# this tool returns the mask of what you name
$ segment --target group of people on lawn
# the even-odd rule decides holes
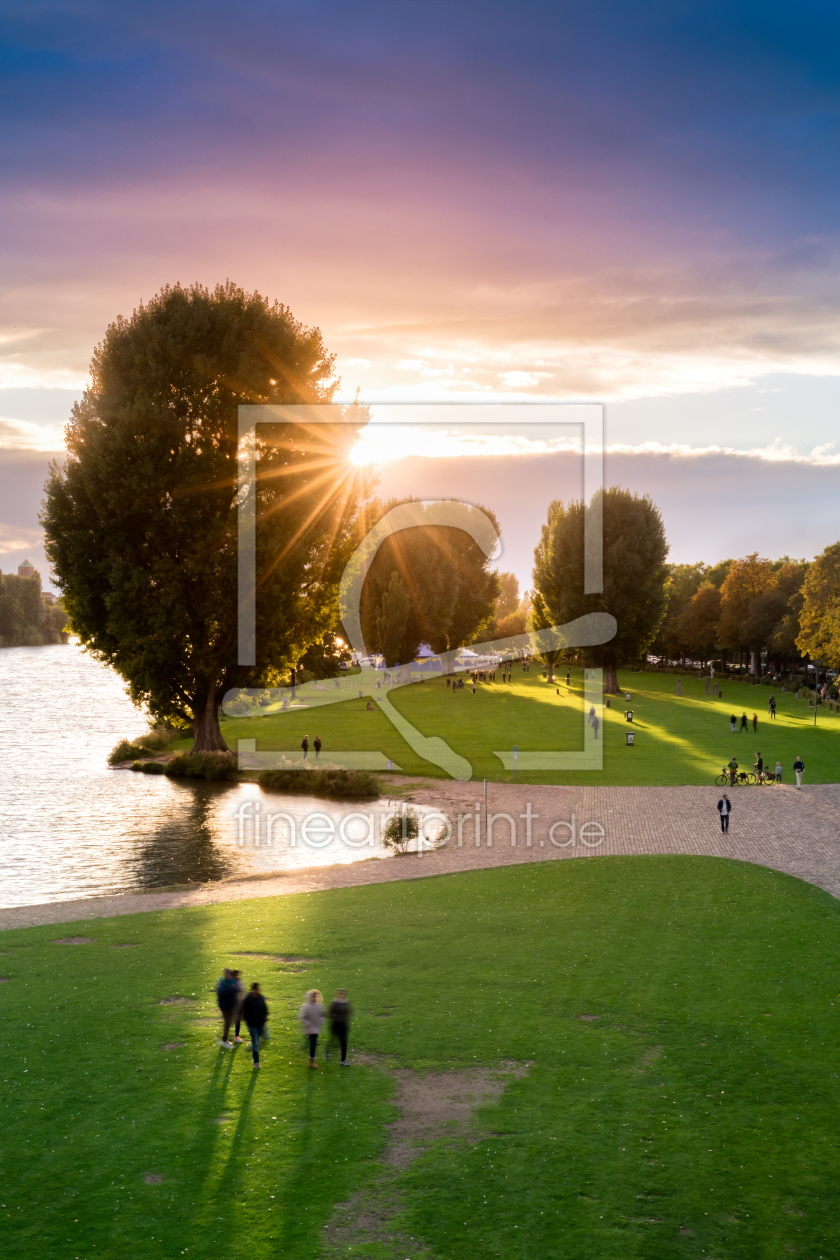
[[[223,1023],[223,1029],[219,1044],[223,1049],[232,1049],[236,1043],[241,1043],[240,1028],[243,1020],[250,1036],[254,1069],[260,1069],[260,1043],[269,1040],[267,1020],[269,1011],[259,983],[252,983],[248,992],[244,993],[239,970],[226,968],[216,987],[216,996]],[[299,1012],[299,1020],[308,1043],[310,1068],[317,1068],[316,1049],[322,1026],[326,1019],[330,1019],[330,1035],[325,1052],[325,1058],[329,1057],[330,1044],[337,1040],[340,1046],[342,1067],[349,1066],[347,1059],[349,1032],[352,1010],[345,990],[338,990],[328,1012],[324,1007],[321,993],[315,988],[308,992]],[[235,1032],[231,1040],[230,1031],[233,1026]]]

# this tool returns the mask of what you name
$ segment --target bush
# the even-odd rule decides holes
[[[122,739],[109,754],[108,763],[114,765],[129,760],[152,756],[168,746],[178,737],[179,731],[170,728],[160,727],[148,732],[133,741]]]
[[[128,760],[134,760],[145,755],[150,755],[137,743],[122,739],[115,747],[108,756],[108,764],[115,765]]]
[[[164,772],[171,777],[182,777],[229,781],[238,779],[239,770],[236,756],[230,752],[209,752],[190,754],[179,752],[164,767]]]
[[[380,781],[371,772],[360,770],[329,769],[305,770],[281,768],[263,771],[257,780],[264,790],[329,796],[343,798],[372,798],[381,795]]]
[[[416,810],[409,808],[390,818],[381,834],[382,845],[396,854],[402,854],[407,852],[410,841],[418,839],[420,832],[420,815]]]
[[[166,773],[166,768],[163,763],[156,761],[134,761],[131,767],[132,771],[137,771],[148,774],[162,774]]]

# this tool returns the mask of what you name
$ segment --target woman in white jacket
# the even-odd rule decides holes
[[[323,1023],[326,1017],[326,1012],[322,1002],[322,994],[317,990],[313,989],[307,993],[306,1000],[300,1009],[299,1018],[304,1031],[309,1041],[309,1068],[317,1068],[315,1059],[318,1037]]]

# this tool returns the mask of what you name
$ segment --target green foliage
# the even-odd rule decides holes
[[[165,749],[179,737],[179,732],[171,728],[159,727],[131,741],[124,739],[119,742],[109,754],[108,763],[112,765],[136,758],[151,756]]]
[[[824,550],[810,566],[802,588],[803,604],[800,616],[801,631],[796,641],[801,651],[813,660],[831,668],[840,667],[840,543],[835,543]]]
[[[22,577],[14,573],[4,575],[0,571],[0,646],[38,646],[66,641],[65,629],[66,615],[61,604],[49,604],[42,594],[40,574],[36,573],[31,577]]]
[[[137,742],[127,740],[123,739],[114,747],[108,757],[108,764],[114,765],[141,757],[151,755],[148,751]]]
[[[602,594],[584,595],[584,503],[552,501],[536,552],[533,576],[533,625],[562,625],[588,613],[603,611],[615,616],[618,627],[615,639],[602,646],[588,649],[586,654],[592,664],[604,666],[606,691],[616,691],[615,673],[619,662],[640,659],[652,642],[666,612],[667,543],[660,514],[649,496],[640,496],[616,486],[594,495],[589,511],[603,511],[604,585]]]
[[[197,749],[222,748],[216,709],[227,688],[271,685],[335,624],[338,581],[351,544],[361,480],[346,457],[366,417],[365,409],[335,409],[333,422],[306,429],[290,420],[257,426],[257,478],[249,491],[256,499],[256,668],[238,666],[238,407],[242,404],[328,403],[335,387],[333,364],[318,330],[303,328],[287,308],[228,284],[215,289],[170,287],[109,327],[91,362],[92,383],[72,412],[64,464],[52,466],[42,518],[48,552],[74,628],[90,651],[128,680],[130,696],[157,720],[191,725]]]
[[[519,583],[516,575],[510,572],[499,572],[498,576],[500,591],[495,603],[495,614],[497,621],[507,617],[519,610],[520,600],[520,592]]]
[[[277,768],[261,772],[258,779],[259,785],[266,791],[320,795],[345,799],[378,797],[381,793],[380,781],[371,772],[362,770],[315,768],[302,770]]]
[[[407,852],[411,842],[417,840],[420,834],[421,815],[410,807],[402,807],[399,813],[390,818],[381,832],[381,841],[383,846],[398,854]]]
[[[162,775],[166,773],[166,766],[162,763],[158,761],[135,761],[131,767],[132,771],[136,771],[148,774],[155,774]]]
[[[211,751],[207,752],[190,753],[178,752],[164,766],[165,773],[171,777],[181,777],[211,780],[233,781],[238,779],[239,773],[237,757],[229,751]]]
[[[482,550],[464,529],[422,524],[397,532],[382,543],[369,570],[362,593],[362,628],[367,648],[384,654],[388,666],[408,663],[424,642],[436,652],[442,652],[477,641],[490,620],[499,592],[499,578]],[[404,499],[371,506],[369,524],[373,524]],[[480,506],[473,510],[482,512],[499,526],[491,510]],[[422,517],[424,510],[418,503],[418,513]]]
[[[399,1217],[348,1254],[369,1257],[435,1256],[452,1260],[597,1260],[836,1256],[840,1251],[837,1075],[840,1071],[840,1006],[836,1006],[840,906],[826,891],[760,866],[711,857],[617,857],[544,862],[453,875],[4,931],[4,1127],[15,1138],[4,1195],[4,1255],[134,1259],[223,1254],[231,1260],[316,1260],[350,1203],[377,1185],[397,1108],[392,1066],[411,1084],[463,1071],[493,1078],[503,1063],[529,1064],[527,1072],[502,1076],[499,1099],[475,1110],[467,1138],[445,1123],[390,1184]],[[224,1052],[212,1042],[219,1025],[213,989],[224,965],[242,967],[244,984],[260,981],[269,1006],[272,1036],[254,1073],[246,1047]],[[309,1072],[295,1011],[311,986],[331,996],[344,986],[354,1007],[348,1071],[334,1059]],[[107,1010],[93,1037],[78,1013]],[[22,1045],[20,1009],[37,1032]],[[60,945],[55,937],[93,937],[88,945]],[[294,967],[271,958],[280,952],[301,959]]]

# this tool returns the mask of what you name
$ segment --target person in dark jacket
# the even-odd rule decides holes
[[[305,735],[302,741],[300,746],[303,751],[303,758],[305,762],[308,756],[309,744],[308,735]]]
[[[345,990],[339,990],[329,1008],[328,1014],[331,1022],[330,1042],[335,1038],[339,1040],[341,1048],[341,1066],[350,1066],[347,1062],[347,1054],[350,1020],[353,1013]]]
[[[233,1043],[229,1039],[230,1028],[235,1019],[240,997],[241,987],[230,969],[225,968],[223,975],[218,982],[216,988],[217,1002],[223,1021],[223,1030],[220,1045],[225,1048],[232,1048]]]
[[[794,763],[793,768],[795,772],[797,785],[798,789],[801,790],[802,778],[805,768],[801,755],[797,755],[797,759]]]
[[[313,746],[314,748],[316,761],[318,760],[319,756],[322,746],[322,742],[319,736],[316,735]]]
[[[254,1069],[260,1069],[259,1043],[263,1035],[269,1012],[259,984],[255,982],[251,986],[242,1003],[242,1014],[251,1037],[253,1061]]]
[[[728,834],[729,824],[729,819],[732,807],[728,796],[725,792],[717,804],[717,808],[720,815],[721,829],[723,834]]]

